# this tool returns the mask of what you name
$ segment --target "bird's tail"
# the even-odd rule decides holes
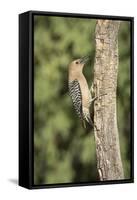
[[[97,129],[90,115],[89,109],[84,109],[83,116],[84,119],[82,120],[82,124],[85,129],[86,127],[86,121],[93,129],[94,127],[97,131]]]
[[[83,128],[87,129],[85,128],[87,128],[86,122],[83,118],[82,123]]]
[[[94,124],[91,118],[90,117],[87,121],[87,119],[82,119],[82,124],[83,128],[87,129],[85,128],[87,128],[87,124],[88,124],[93,128],[94,128]]]

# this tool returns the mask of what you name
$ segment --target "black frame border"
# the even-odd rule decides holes
[[[134,183],[134,17],[119,16],[99,15],[90,14],[70,13],[51,12],[41,11],[29,11],[19,15],[19,83],[20,87],[19,88],[19,121],[19,185],[31,189],[53,188],[62,187],[68,187],[96,185],[118,184],[127,183]],[[131,97],[130,95],[131,123],[131,150],[130,148],[131,154],[131,177],[130,179],[107,181],[82,182],[74,183],[65,183],[51,184],[35,185],[34,182],[34,15],[43,16],[49,16],[78,18],[97,19],[108,19],[125,21],[129,21],[131,25],[130,30],[131,36],[131,40],[130,44],[131,54],[130,64],[131,66],[130,81]],[[28,79],[24,88],[24,93],[22,91],[23,86],[24,82],[22,79],[26,74],[28,71]],[[22,69],[24,65],[23,59],[26,59],[26,67],[24,72],[22,74]],[[23,99],[25,93],[26,98],[27,96],[27,101],[25,101],[25,104],[28,103],[28,107],[25,107]],[[29,44],[23,44],[27,46],[22,47],[22,40],[24,43],[24,39]],[[28,121],[28,124],[24,124],[24,117],[27,117]],[[24,170],[24,160],[26,157],[26,166]],[[26,31],[26,36],[22,36],[24,31]],[[22,110],[26,109],[26,113],[23,114]],[[28,139],[27,144],[25,143]],[[23,134],[25,136],[23,139]],[[23,131],[26,130],[26,132]]]

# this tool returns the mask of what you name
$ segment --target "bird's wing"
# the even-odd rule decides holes
[[[73,104],[76,111],[76,112],[81,119],[82,119],[82,96],[81,92],[80,85],[77,79],[73,80],[75,81],[69,82],[69,93],[72,99]]]

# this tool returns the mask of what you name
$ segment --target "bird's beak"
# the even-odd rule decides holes
[[[89,56],[85,56],[81,58],[80,59],[80,63],[83,64],[87,63],[88,60],[89,62]]]

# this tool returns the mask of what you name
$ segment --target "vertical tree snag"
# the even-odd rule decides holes
[[[107,180],[114,180],[123,179],[124,177],[123,169],[122,164],[120,152],[119,138],[118,133],[117,121],[116,104],[117,78],[118,68],[118,33],[120,22],[113,20],[97,20],[96,28],[95,32],[96,48],[96,52],[94,70],[94,84],[95,96],[98,96],[102,94],[107,94],[102,96],[95,101],[94,106],[94,116],[95,130],[94,128],[96,147],[97,163],[97,167],[99,175],[100,181]]]

